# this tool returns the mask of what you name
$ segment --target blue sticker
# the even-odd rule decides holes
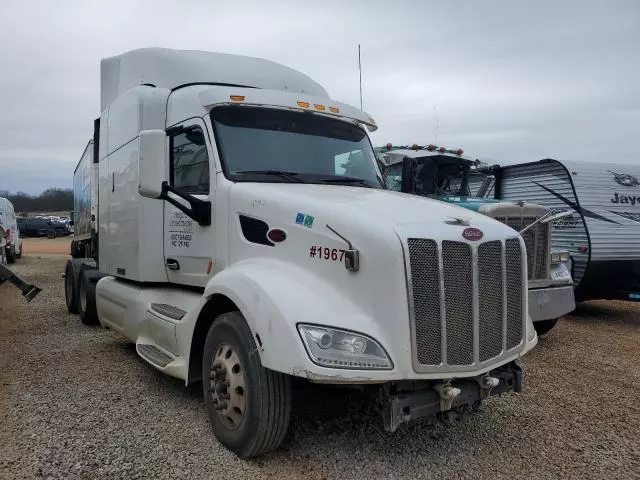
[[[301,213],[297,213],[296,219],[295,222],[297,224],[303,224],[305,216],[305,214]]]
[[[630,293],[629,295],[629,299],[638,300],[640,300],[640,294],[636,293]]]

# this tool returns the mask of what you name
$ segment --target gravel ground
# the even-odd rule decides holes
[[[311,390],[297,394],[290,433],[281,451],[256,460],[242,462],[218,444],[210,431],[198,386],[186,389],[180,381],[164,376],[138,358],[132,345],[109,331],[84,326],[66,311],[63,298],[63,256],[25,256],[14,268],[19,273],[45,290],[28,306],[10,285],[0,285],[0,478],[299,478],[312,479],[487,478],[640,478],[640,406],[638,402],[640,377],[640,305],[620,302],[593,302],[582,305],[574,315],[562,321],[525,359],[525,392],[490,400],[485,413],[468,416],[448,428],[418,420],[389,435],[382,430],[380,420],[369,403],[353,395],[347,403],[342,391]]]

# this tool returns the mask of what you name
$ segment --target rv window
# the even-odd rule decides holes
[[[178,188],[187,193],[194,194],[209,194],[209,162],[206,145],[203,132],[200,128],[196,127],[171,137],[170,146],[171,155],[170,160],[170,182],[173,187]]]

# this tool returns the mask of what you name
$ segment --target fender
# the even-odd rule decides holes
[[[379,325],[347,297],[315,274],[292,263],[270,258],[254,258],[236,263],[213,277],[208,282],[199,308],[180,329],[178,336],[182,351],[190,358],[192,337],[199,314],[209,299],[216,294],[224,295],[233,301],[245,318],[254,336],[254,340],[259,336],[258,349],[262,363],[267,368],[296,376],[327,375],[334,371],[313,364],[307,354],[296,327],[297,323],[310,323],[337,327],[364,333],[377,339],[383,338]]]

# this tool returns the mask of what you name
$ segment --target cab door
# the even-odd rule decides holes
[[[212,263],[214,248],[214,226],[213,217],[210,226],[200,225],[175,206],[165,201],[164,206],[164,259],[168,278],[171,283],[204,287],[213,272]],[[202,200],[212,201],[214,197],[211,172],[215,170],[212,163],[211,147],[204,122],[200,119],[191,119],[169,129],[169,182],[171,186]],[[188,203],[170,191],[168,195],[188,207]]]

